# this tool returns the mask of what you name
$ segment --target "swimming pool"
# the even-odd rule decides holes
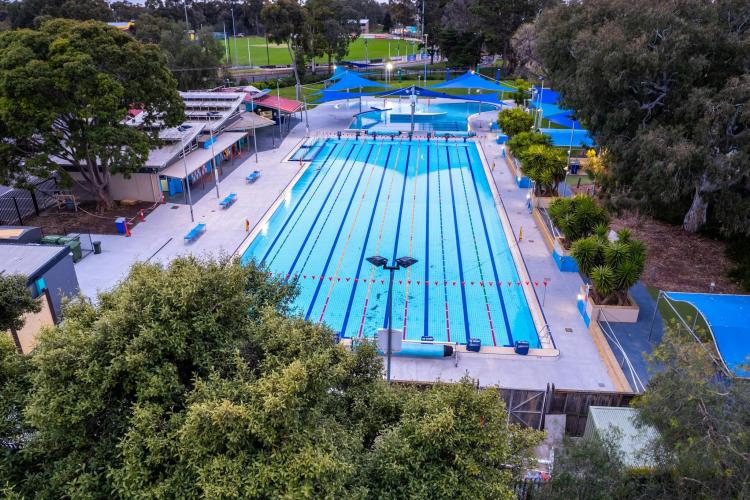
[[[415,108],[415,130],[426,131],[466,131],[468,127],[468,117],[473,114],[498,109],[493,105],[471,102],[435,103],[425,99],[419,99]],[[411,126],[411,107],[408,99],[387,99],[389,100],[367,101],[368,107],[374,108],[356,115],[349,128],[353,129],[378,130],[383,128],[409,130]]]
[[[388,273],[365,262],[367,256],[382,255],[392,259],[406,254],[418,259],[418,264],[397,272],[394,287],[394,327],[403,329],[405,339],[418,340],[423,336],[465,344],[469,338],[481,338],[483,346],[511,346],[517,340],[528,340],[531,347],[540,347],[529,306],[512,256],[476,144],[472,141],[328,139],[259,233],[243,253],[243,263],[251,259],[267,264],[272,272],[299,281],[300,293],[293,306],[307,319],[326,324],[346,338],[372,337],[378,328],[387,326]]]

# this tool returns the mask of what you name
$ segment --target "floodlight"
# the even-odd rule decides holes
[[[415,258],[409,256],[405,256],[396,259],[396,262],[400,268],[407,268],[414,264],[418,262]]]
[[[383,267],[387,265],[388,261],[385,257],[379,256],[372,256],[367,258],[366,259],[366,260],[376,267]]]

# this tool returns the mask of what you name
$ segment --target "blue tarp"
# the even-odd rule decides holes
[[[518,89],[502,84],[496,83],[492,81],[485,79],[473,72],[468,72],[451,80],[433,85],[429,88],[434,89],[479,89],[500,92],[514,92]]]
[[[360,97],[407,97],[411,95],[413,87],[415,95],[422,98],[442,98],[473,101],[503,106],[506,104],[499,100],[497,94],[452,95],[416,86],[411,86],[393,90],[386,90],[367,92],[346,92],[326,89],[312,95],[321,97],[314,103],[322,103],[339,100],[352,99],[356,99]]]
[[[553,146],[560,147],[592,147],[594,143],[588,132],[583,129],[564,129],[542,128],[538,131],[551,137]]]
[[[348,72],[335,83],[324,90],[324,92],[331,91],[338,91],[350,89],[370,88],[374,87],[389,88],[386,84],[369,80],[360,76],[355,73]]]
[[[579,122],[573,118],[573,111],[567,111],[565,112],[551,116],[543,116],[543,117],[556,124],[570,128],[583,129],[583,127],[580,122]]]
[[[746,365],[750,365],[750,320],[750,295],[729,295],[669,292],[665,294],[671,300],[687,302],[695,307],[701,314],[709,326],[718,351],[727,367],[738,377],[750,378],[750,370]]]

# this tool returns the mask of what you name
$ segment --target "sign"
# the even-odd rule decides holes
[[[401,352],[402,348],[403,331],[395,329],[394,328],[391,332],[391,353]],[[387,354],[388,346],[388,329],[382,328],[377,330],[376,335],[376,340],[379,350]]]

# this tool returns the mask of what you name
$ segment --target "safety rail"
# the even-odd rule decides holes
[[[627,354],[625,351],[606,317],[604,310],[600,310],[597,322],[605,336],[609,340],[611,344],[615,346],[622,356],[622,361],[620,361],[620,368],[624,368],[624,364],[630,374],[630,381],[635,392],[640,393],[645,392],[645,386],[638,375]]]

